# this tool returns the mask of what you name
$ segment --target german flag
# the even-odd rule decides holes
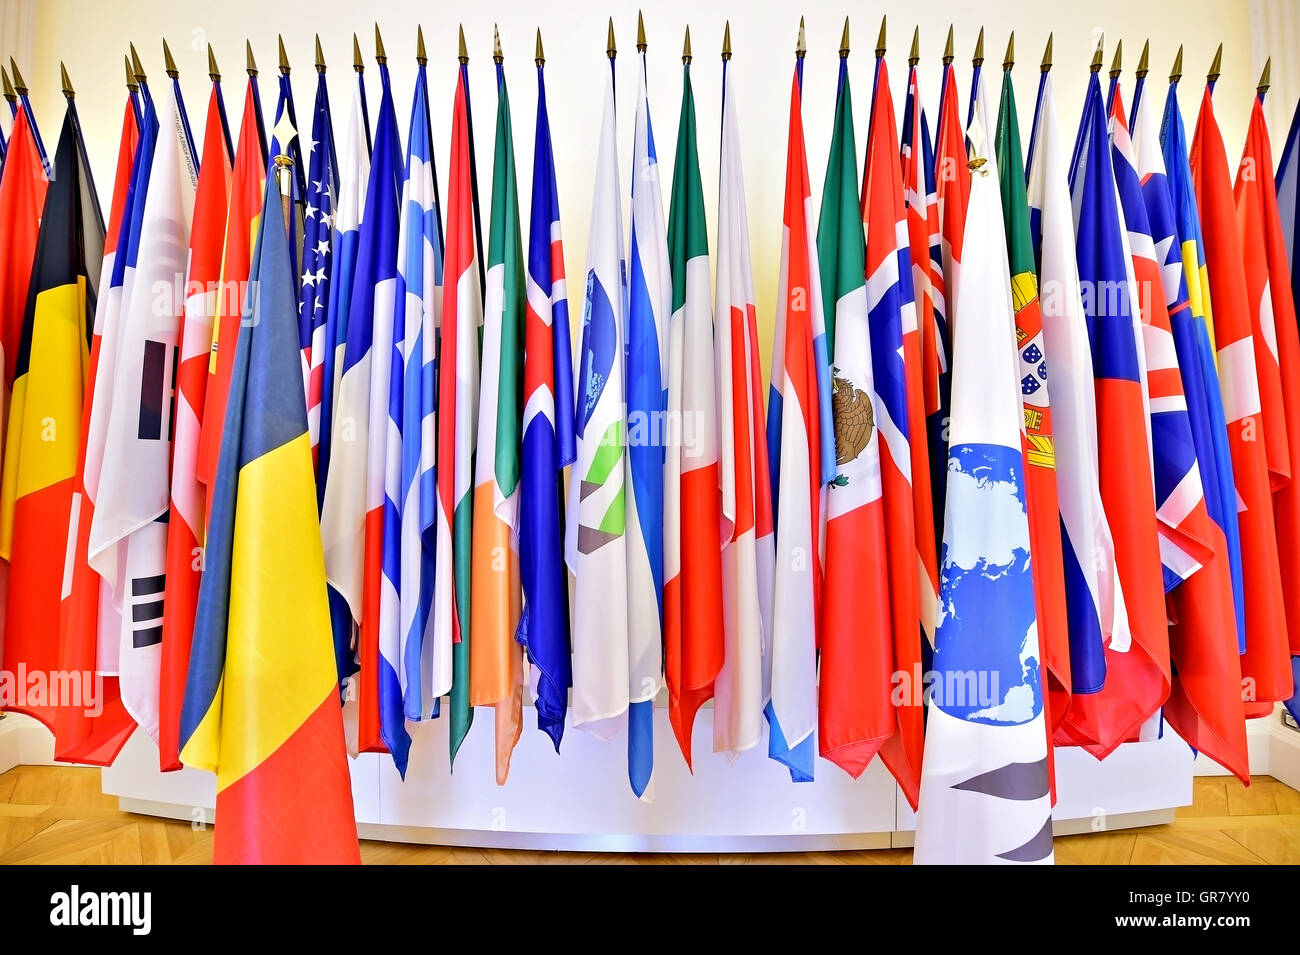
[[[50,543],[67,539],[97,285],[87,265],[94,262],[96,274],[103,255],[105,230],[74,103],[69,96],[44,208],[17,350],[0,493],[0,557],[10,562],[10,574],[3,661],[4,671],[27,674],[15,686],[14,710],[30,714],[54,729],[56,696],[73,687],[55,675],[60,671],[59,622],[64,552]]]
[[[303,388],[297,326],[297,298],[279,189],[267,188],[250,274],[250,290],[234,355],[220,454],[213,484],[206,553],[181,720],[181,759],[185,764],[217,773],[215,863],[360,863],[346,754]]]

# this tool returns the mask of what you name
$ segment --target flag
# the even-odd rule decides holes
[[[1271,490],[1289,479],[1289,453],[1286,447],[1285,417],[1275,351],[1277,335],[1266,314],[1252,316],[1226,151],[1214,113],[1210,85],[1206,86],[1188,160],[1202,215],[1208,280],[1213,293],[1210,313],[1234,475],[1245,587],[1246,646],[1241,659],[1247,718],[1271,715],[1274,703],[1291,698],[1294,689],[1287,635],[1278,623],[1286,619]],[[1269,428],[1270,414],[1277,418],[1277,428]],[[1273,406],[1261,404],[1266,393]],[[1260,380],[1272,382],[1264,392]]]
[[[722,519],[732,530],[722,547],[722,584],[725,647],[723,665],[715,681],[713,749],[731,760],[759,743],[762,736],[762,713],[771,698],[772,660],[772,603],[775,568],[772,498],[767,442],[763,421],[760,354],[744,180],[730,58],[724,56],[717,239],[717,285],[714,308],[719,419],[719,464],[722,492]]]
[[[307,174],[303,204],[303,229],[299,305],[299,340],[304,359],[304,373],[309,432],[314,462],[319,462],[320,421],[326,347],[326,331],[330,284],[333,272],[333,218],[336,197],[339,191],[338,166],[324,66],[318,68],[317,92],[313,112]]]
[[[1021,400],[1024,410],[1026,503],[1029,521],[1041,659],[1045,669],[1044,702],[1049,733],[1064,721],[1069,706],[1071,691],[1069,632],[1053,415],[1049,371],[1055,364],[1047,355],[1034,246],[1032,239],[1018,116],[1010,68],[1003,72],[997,119],[987,114],[981,119],[987,126],[996,122],[995,146],[1001,183],[1001,198],[1014,307]]]
[[[345,279],[341,259],[339,287],[350,291],[345,320],[339,321],[346,344],[335,396],[329,465],[320,519],[328,582],[346,603],[358,630],[358,748],[362,751],[382,751],[378,636],[382,565],[385,441],[388,432],[389,390],[397,253],[398,201],[401,172],[400,144],[387,64],[380,63],[382,95],[352,273]],[[336,660],[342,651],[336,630]]]
[[[952,415],[949,436],[948,483],[931,704],[928,713],[915,857],[916,863],[1051,863],[1052,831],[1042,678],[1036,626],[1019,381],[1021,377],[996,156],[977,116],[971,127],[972,173],[963,244],[963,280],[956,293],[952,359]],[[986,673],[989,685],[981,687],[962,676]]]
[[[289,239],[290,261],[295,279],[295,290],[300,287],[300,254],[303,234],[304,204],[306,193],[305,170],[301,150],[301,144],[289,70],[282,55],[278,80],[279,90],[267,159],[269,172],[275,164],[277,156],[286,155],[291,162],[288,186],[283,193],[290,199],[289,212]],[[310,338],[303,352],[303,362],[309,362]],[[299,323],[300,349],[303,332],[300,313]],[[283,51],[282,38],[280,45]]]
[[[870,318],[886,323],[891,305],[896,345],[901,347],[898,277],[896,256],[878,256],[872,276],[873,302],[868,302],[866,252],[858,187],[851,93],[846,56],[840,66],[832,139],[817,231],[822,291],[832,358],[831,409],[837,467],[826,499],[825,574],[820,637],[820,682],[817,702],[819,752],[856,777],[863,771],[885,740],[897,732],[897,716],[890,697],[894,658],[892,612],[912,627],[911,638],[920,643],[916,627],[914,542],[887,553],[886,520],[882,489],[881,418],[898,409],[877,392],[876,339],[871,335]],[[907,605],[892,606],[888,572],[891,555],[902,560],[898,579],[912,578],[910,620]],[[880,231],[892,246],[897,234],[894,221]],[[901,422],[894,420],[888,425],[896,436]],[[892,141],[872,144],[893,151]]]
[[[125,250],[125,226],[130,220],[130,189],[139,138],[139,120],[129,94],[124,112],[100,273],[100,297],[96,304],[81,421],[80,439],[65,553],[59,624],[59,658],[61,670],[86,674],[100,674],[100,716],[91,716],[88,707],[65,707],[58,711],[55,727],[55,758],[61,761],[110,765],[136,726],[122,704],[117,676],[103,676],[98,653],[101,604],[105,589],[102,580],[86,563],[86,548],[93,511],[93,499],[89,489],[98,479],[102,455],[97,452],[87,461],[89,426],[104,332],[110,310],[115,316],[120,305],[121,286],[113,287],[118,248]],[[108,662],[108,670],[116,670],[116,658]]]
[[[629,705],[628,575],[626,550],[624,384],[625,274],[614,104],[614,61],[611,57],[604,85],[604,102],[597,151],[585,280],[582,333],[577,361],[575,424],[576,457],[569,485],[565,531],[565,557],[572,578],[573,724],[606,741],[617,734]]]
[[[689,61],[683,64],[683,89],[667,234],[672,280],[672,312],[668,324],[668,422],[679,422],[679,433],[669,436],[664,477],[664,671],[669,693],[669,719],[688,766],[692,767],[692,727],[699,707],[713,697],[715,680],[722,667],[725,649],[721,550],[734,527],[722,517],[719,466],[717,393],[707,232],[696,142],[696,119]]]
[[[521,613],[518,518],[521,469],[523,336],[526,293],[510,105],[503,67],[499,59],[496,64],[498,98],[487,278],[483,315],[482,354],[475,461],[471,583],[470,704],[495,707],[496,782],[503,786],[508,776],[510,758],[522,728],[522,649],[514,639]]]
[[[569,317],[556,185],[542,62],[538,64],[538,103],[534,152],[524,339],[524,406],[519,523],[519,545],[524,604],[517,635],[535,672],[537,726],[550,737],[558,752],[564,728],[569,688],[573,683],[569,629],[568,586],[563,561],[563,469],[574,461],[576,452],[572,413],[574,399]]]
[[[227,421],[214,488],[202,585],[180,730],[184,764],[217,773],[216,811],[220,819],[213,845],[214,863],[288,864],[359,863],[359,849],[332,653],[324,567],[313,497],[311,460],[301,382],[293,275],[279,191],[271,185],[261,213],[242,333],[231,368]]]
[[[480,336],[483,331],[484,311],[477,256],[476,208],[468,100],[468,74],[463,64],[458,76],[453,107],[448,195],[446,263],[439,351],[437,459],[437,570],[434,600],[434,643],[451,648],[450,755],[452,762],[471,724],[472,556],[474,462],[480,377]]]
[[[1169,653],[1157,533],[1140,316],[1136,310],[1123,211],[1119,206],[1100,85],[1095,72],[1091,75],[1071,171],[1071,187],[1075,216],[1076,254],[1094,365],[1094,385],[1099,435],[1099,480],[1131,633],[1112,633],[1106,647],[1106,682],[1100,693],[1076,695],[1071,707],[1078,707],[1085,725],[1098,727],[1098,741],[1086,747],[1100,759],[1126,740],[1136,739],[1143,724],[1159,709],[1169,692]]]
[[[339,152],[339,191],[332,220],[331,248],[332,272],[329,279],[320,407],[316,487],[324,525],[324,503],[331,472],[330,462],[336,412],[340,398],[348,330],[348,319],[357,259],[361,221],[370,171],[370,134],[364,94],[364,73],[358,72],[342,148]],[[348,602],[330,581],[329,598],[337,668],[341,683],[357,671],[354,650],[355,625]]]
[[[653,770],[653,711],[663,672],[665,540],[664,520],[667,441],[660,423],[667,421],[667,330],[672,309],[673,289],[657,157],[648,101],[646,56],[642,50],[637,61],[638,89],[633,142],[633,172],[631,179],[630,241],[626,327],[627,457],[627,590],[630,685],[628,756],[629,778],[635,794],[646,797]]]
[[[1297,231],[1297,166],[1297,151],[1300,147],[1300,105],[1298,105],[1286,139],[1276,177],[1276,201],[1278,209],[1280,235],[1289,276],[1276,277],[1270,267],[1270,282],[1289,280],[1292,293],[1292,306],[1300,297],[1300,271],[1293,265]],[[1279,555],[1283,563],[1283,580],[1288,579],[1289,563],[1294,557],[1296,543],[1289,536],[1289,531],[1282,529],[1279,533]],[[1275,497],[1275,507],[1279,516],[1280,528],[1285,528],[1289,523],[1289,493],[1283,492]],[[1294,682],[1300,688],[1300,661],[1293,645],[1292,666]],[[1300,712],[1300,692],[1285,703],[1293,717]],[[1291,603],[1296,596],[1288,590],[1284,592],[1284,599]],[[1288,365],[1285,359],[1282,363],[1284,376],[1287,372]],[[1293,439],[1291,446],[1294,451],[1296,444]],[[1292,418],[1288,413],[1288,427]],[[1284,377],[1284,389],[1288,379]],[[1295,419],[1300,422],[1300,414]]]
[[[830,408],[830,367],[802,118],[803,53],[799,54],[792,79],[783,210],[782,246],[777,295],[767,427],[774,519],[776,568],[773,582],[771,700],[764,712],[769,726],[769,756],[787,766],[794,781],[813,781],[813,735],[818,719],[817,653],[820,640],[825,559],[824,540],[825,486],[836,477],[835,438]]]
[[[59,704],[91,706],[83,686],[81,699],[61,700],[66,683],[61,678],[59,619],[65,550],[49,543],[68,539],[90,344],[99,283],[92,266],[102,262],[105,232],[74,100],[69,96],[31,267],[26,307],[13,354],[13,397],[9,410],[0,497],[0,558],[9,563],[9,586],[2,668],[8,675],[27,671],[23,694],[8,709],[33,716],[53,731]],[[9,162],[23,164],[27,147],[20,113]],[[15,164],[4,181],[16,184],[25,167]]]
[[[1052,408],[1066,616],[1068,625],[1070,689],[1072,695],[1100,693],[1106,678],[1105,644],[1111,640],[1125,645],[1131,640],[1115,556],[1114,542],[1104,509],[1099,480],[1099,439],[1092,353],[1076,258],[1073,212],[1067,176],[1068,148],[1058,124],[1051,71],[1042,71],[1037,99],[1028,183],[1031,230],[1034,234],[1041,287],[1052,292],[1040,299],[1045,350],[1052,362]],[[1056,743],[1097,743],[1101,730],[1091,721],[1095,713],[1076,706],[1065,709],[1063,727],[1057,726]]]
[[[194,199],[187,280],[177,362],[175,417],[171,467],[170,508],[168,517],[161,655],[159,745],[163,768],[179,767],[179,741],[180,715],[202,571],[202,543],[206,537],[206,513],[204,491],[196,476],[197,447],[204,406],[214,316],[220,294],[221,260],[232,172],[219,80],[214,80],[209,100],[202,161]]]

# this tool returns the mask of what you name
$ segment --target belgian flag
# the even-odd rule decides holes
[[[0,494],[0,557],[10,562],[10,575],[2,669],[14,674],[22,664],[27,675],[12,709],[32,715],[53,728],[57,695],[71,688],[66,681],[53,679],[59,669],[59,616],[65,549],[54,542],[66,540],[77,459],[88,359],[105,231],[74,101],[69,95],[45,204],[17,349]]]

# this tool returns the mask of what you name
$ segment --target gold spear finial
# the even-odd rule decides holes
[[[1014,44],[1014,31],[1012,31],[1009,37],[1008,46],[1004,58],[1003,66],[1004,72],[1012,69],[1015,61]]]
[[[503,62],[503,56],[498,27],[494,23],[494,43],[493,62],[499,65]]]
[[[1207,74],[1207,82],[1213,83],[1217,81],[1221,74],[1221,68],[1223,48],[1222,42],[1218,47],[1209,71]]]
[[[981,66],[984,61],[984,28],[981,26],[972,62],[972,66]]]
[[[18,94],[25,94],[29,91],[26,82],[18,68],[15,60],[10,56],[10,66],[13,76],[13,85]]]
[[[693,59],[692,55],[690,39],[690,29],[688,24],[685,30],[685,35],[682,56],[682,61],[684,65],[689,65]]]
[[[1052,68],[1053,50],[1053,33],[1049,33],[1049,35],[1040,65],[1040,72],[1044,73],[1048,72]]]
[[[124,63],[126,79],[126,84],[129,91],[134,92],[138,90],[138,85],[131,67],[129,56],[124,55]],[[4,95],[6,99],[14,99],[16,97],[9,82],[8,75],[0,67],[0,72],[3,76]]]
[[[74,98],[75,92],[68,74],[66,67],[61,60],[60,64],[62,87],[62,91],[69,101]]]
[[[1271,83],[1271,56],[1267,58],[1257,86],[1257,93],[1263,95],[1269,90]]]
[[[469,58],[463,28],[463,23],[459,27],[459,37],[458,60],[461,64],[468,64]]]
[[[251,46],[251,41],[246,40],[246,72],[251,77],[256,77],[258,74],[258,69],[253,54]]]
[[[1122,39],[1117,42],[1109,73],[1110,78],[1117,78],[1122,72]]]
[[[324,58],[322,46],[320,41],[319,34],[315,34],[315,67],[318,73],[322,73],[326,72],[326,63]]]
[[[364,60],[360,51],[359,40],[355,31],[353,35],[354,57],[353,65],[354,71],[360,74],[364,72]]]
[[[421,66],[427,65],[427,55],[421,25],[417,25],[417,45],[416,56],[417,64]]]
[[[1183,71],[1183,46],[1180,44],[1176,56],[1169,78],[1170,82],[1178,82],[1181,78]]]
[[[536,37],[535,60],[536,65],[540,67],[544,65],[545,60],[540,27],[536,32]]]
[[[282,35],[277,34],[279,64],[279,69],[282,75],[290,75],[290,66]]]
[[[724,27],[724,33],[722,53],[722,60],[729,61],[732,56],[730,33],[729,20],[726,20]]]
[[[165,37],[162,42],[164,56],[165,72],[167,76],[174,79],[179,76],[179,72],[173,58]]]
[[[919,62],[919,25],[914,28],[914,33],[908,59],[909,67],[915,67]]]
[[[1099,38],[1090,67],[1090,72],[1095,74],[1099,72],[1103,63],[1104,33]]]
[[[1135,72],[1135,76],[1140,79],[1146,77],[1149,72],[1149,39],[1144,42],[1143,50],[1139,60],[1138,66]]]
[[[378,64],[386,64],[387,58],[379,27],[376,21],[375,26],[375,46],[376,50],[375,57]]]
[[[647,48],[646,36],[644,26],[642,11],[638,10],[637,36],[636,45],[638,52],[644,53]]]
[[[876,47],[874,52],[877,59],[882,58],[886,51],[886,25],[887,17],[882,15],[882,21],[879,32]]]
[[[841,45],[839,51],[839,55],[841,59],[847,58],[850,51],[849,44],[849,19],[846,15],[842,33]]]
[[[210,79],[215,82],[220,81],[221,77],[213,49],[210,43],[207,46],[209,75]]]
[[[946,65],[951,64],[955,58],[954,47],[954,35],[953,26],[950,24],[949,30],[947,36],[942,62]]]
[[[797,39],[796,52],[797,59],[803,59],[806,55],[806,49],[805,26],[804,17],[801,15]]]
[[[133,43],[130,43],[130,50],[132,70],[138,83],[142,83],[147,80],[142,63],[135,48]],[[14,78],[16,87],[19,79],[16,74]]]
[[[607,57],[612,60],[616,57],[617,52],[616,48],[612,18],[611,16],[608,21],[607,38]]]

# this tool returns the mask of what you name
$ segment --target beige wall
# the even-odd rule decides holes
[[[327,60],[336,125],[341,132],[350,93],[351,32],[359,33],[370,70],[372,115],[378,101],[371,18],[377,16],[390,58],[399,124],[405,136],[414,71],[415,24],[422,21],[428,50],[436,158],[445,180],[457,34],[449,5],[398,0],[361,4],[347,0],[114,0],[3,0],[0,10],[0,51],[16,55],[33,89],[34,104],[46,138],[56,137],[60,111],[58,62],[64,60],[71,73],[101,194],[107,194],[124,95],[121,59],[129,41],[135,41],[152,79],[163,80],[160,41],[166,35],[176,58],[196,137],[200,135],[207,90],[205,48],[211,42],[224,72],[231,123],[238,124],[242,101],[244,39],[250,38],[261,69],[264,108],[275,108],[276,31],[285,33],[300,117],[308,113],[314,88],[312,33],[319,31]],[[943,40],[950,20],[955,22],[959,93],[966,100],[971,52],[981,19],[987,30],[987,66],[999,73],[1009,29],[1017,30],[1016,90],[1027,141],[1042,48],[1049,30],[1054,30],[1058,108],[1072,138],[1082,102],[1088,63],[1100,33],[1105,30],[1107,67],[1115,40],[1124,39],[1127,92],[1144,37],[1152,39],[1152,72],[1159,97],[1178,42],[1186,45],[1183,105],[1190,131],[1205,71],[1219,42],[1224,43],[1224,73],[1215,99],[1231,157],[1239,154],[1255,82],[1268,45],[1297,30],[1296,0],[1094,0],[1046,5],[1039,0],[1001,0],[976,6],[941,0],[890,0],[872,5],[808,3],[805,118],[814,200],[818,201],[830,131],[840,29],[846,9],[853,14],[852,67],[860,150],[864,143],[874,42],[882,12],[890,17],[889,63],[900,120],[907,51],[914,23],[922,24],[922,86],[933,125]],[[558,0],[487,0],[461,9],[471,57],[471,87],[484,202],[490,185],[495,100],[491,57],[493,20],[500,24],[513,109],[522,200],[527,209],[536,88],[532,59],[534,28],[542,26],[547,56],[547,83],[570,276],[580,274],[584,263],[607,16],[613,14],[619,49],[620,168],[629,169],[637,3],[619,0],[581,6]],[[729,4],[664,0],[647,8],[650,101],[667,194],[681,89],[680,53],[683,27],[690,22],[696,59],[693,74],[700,129],[700,159],[706,184],[716,180],[719,111],[720,43],[724,16],[731,18],[736,83],[761,323],[770,330],[779,253],[788,102],[798,8],[776,0]],[[1271,115],[1289,117],[1300,86],[1294,43],[1273,51],[1277,105]],[[1275,143],[1286,132],[1274,119]]]

